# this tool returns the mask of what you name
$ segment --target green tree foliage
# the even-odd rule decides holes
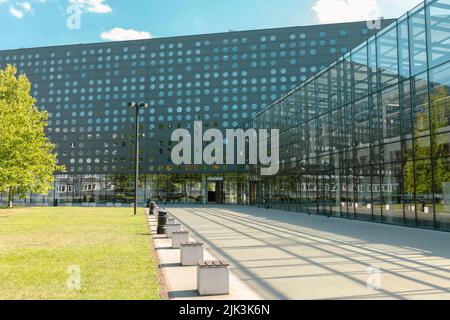
[[[443,182],[450,182],[450,163],[445,157],[450,154],[449,145],[445,143],[445,139],[441,142],[439,138],[444,136],[437,136],[441,131],[443,129],[449,127],[449,116],[450,100],[449,95],[445,87],[439,87],[436,91],[434,95],[431,96],[431,115],[433,123],[432,133],[435,135],[432,140],[432,147],[433,157],[436,158],[435,163],[435,188],[437,193],[442,193]]]
[[[428,108],[428,95],[425,101],[425,111],[416,116],[415,137],[426,136],[414,140],[415,159],[425,159],[416,161],[415,169],[412,159],[412,154],[408,155],[408,162],[404,168],[405,186],[405,192],[414,193],[414,173],[415,175],[416,194],[430,194],[433,192],[432,187],[432,167],[430,157],[430,147],[428,133],[429,131],[432,135],[431,144],[431,151],[434,159],[435,172],[434,176],[435,180],[435,192],[439,193],[442,192],[442,186],[443,182],[450,182],[450,166],[445,156],[449,154],[448,145],[439,141],[437,134],[439,134],[441,129],[449,126],[448,110],[450,101],[448,93],[445,87],[440,87],[429,97],[431,102],[430,108]],[[431,120],[432,126],[430,131],[430,124],[428,120],[428,110],[430,110]]]
[[[66,168],[58,165],[56,156],[53,152],[54,146],[45,135],[45,128],[47,124],[48,114],[44,111],[40,112],[35,105],[36,100],[30,95],[31,84],[25,75],[16,76],[17,70],[9,64],[4,71],[0,69],[0,192],[8,192],[8,206],[12,207],[13,194],[22,196],[28,192],[39,194],[46,194],[51,190],[54,179],[52,175],[56,172],[64,172]]]

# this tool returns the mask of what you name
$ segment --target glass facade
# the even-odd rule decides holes
[[[252,128],[271,128],[280,130],[280,172],[276,177],[266,178],[258,176],[259,168],[255,166],[250,167],[250,194],[252,204],[268,203],[276,208],[315,214],[450,231],[450,0],[434,0],[423,3],[316,75],[252,118],[249,123]]]
[[[216,174],[212,175],[204,174],[161,174],[157,175],[143,174],[139,178],[139,189],[138,194],[140,205],[146,205],[148,201],[156,201],[161,204],[205,204],[209,203],[230,204],[248,204],[248,180],[246,174]],[[134,205],[134,175],[129,174],[95,175],[83,174],[85,175],[57,175],[54,185],[54,189],[46,196],[29,194],[25,197],[14,197],[14,204],[32,206],[53,205],[55,200],[62,206],[80,205],[93,206],[127,206]],[[7,202],[7,194],[0,194],[0,204]]]

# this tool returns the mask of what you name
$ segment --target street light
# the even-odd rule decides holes
[[[139,139],[140,131],[139,133],[140,119],[140,110],[148,108],[148,104],[146,103],[140,103],[132,102],[128,104],[129,109],[130,108],[135,108],[136,112],[136,118],[135,147],[135,180],[134,211],[134,215],[137,215],[138,199],[139,174]]]

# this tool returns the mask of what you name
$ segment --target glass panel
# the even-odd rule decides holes
[[[329,114],[325,114],[325,115],[320,116],[317,121],[317,132],[318,136],[317,138],[318,148],[318,152],[322,154],[324,153],[329,154],[330,146],[330,135],[329,118]]]
[[[368,43],[368,51],[369,57],[368,61],[369,69],[370,89],[372,93],[376,92],[378,87],[377,74],[377,52],[376,41],[372,41]]]
[[[434,228],[433,196],[432,191],[432,167],[430,159],[425,159],[423,160],[416,160],[415,169],[416,198],[416,208],[418,220],[417,219],[418,226],[426,228]]]
[[[395,143],[387,144],[384,145],[383,150],[384,162],[386,163],[399,162],[401,161],[401,145],[400,141]]]
[[[411,62],[411,69],[412,75],[415,75],[426,70],[427,66],[426,41],[425,14],[425,11],[426,10],[422,9],[409,18],[409,24],[410,40],[411,46],[410,50]]]
[[[446,157],[450,156],[450,132],[440,134],[432,136],[432,140],[433,142],[432,146],[433,152],[433,157],[435,158],[442,157]]]
[[[319,200],[318,198],[319,204],[319,209],[318,213],[323,215],[327,215],[327,216],[331,214],[330,209],[331,204],[330,183],[329,160],[329,156],[325,156],[320,159],[318,174],[318,188]]]
[[[352,94],[354,90],[354,86],[352,80],[352,65],[350,57],[351,56],[347,56],[344,60],[344,68],[345,72],[343,77],[345,94],[344,99],[344,103],[348,103],[353,100]]]
[[[383,221],[387,223],[396,224],[403,224],[403,189],[402,191],[403,181],[402,168],[401,163],[393,163],[384,165],[383,177],[382,192],[384,201],[383,202]]]
[[[385,143],[394,141],[400,139],[400,108],[398,86],[393,86],[382,91],[381,96],[381,114],[383,126],[383,135]]]
[[[399,58],[399,64],[400,68],[399,72],[401,76],[406,78],[410,76],[409,53],[409,48],[408,25],[408,20],[405,20],[398,25],[398,36]]]
[[[307,197],[306,206],[307,213],[312,214],[317,214],[317,182],[315,173],[316,171],[315,159],[311,159],[313,160],[310,160],[309,167],[307,171],[308,173],[306,176],[306,181],[305,179],[307,191],[306,193]]]
[[[317,136],[316,131],[316,121],[314,120],[312,120],[308,122],[308,133],[309,139],[308,143],[309,149],[309,158],[314,158],[316,154],[317,145],[316,140]]]
[[[423,137],[417,138],[413,140],[414,155],[415,159],[425,159],[430,158],[430,146],[431,142],[429,136],[427,136]]]
[[[368,47],[364,46],[356,52],[352,53],[353,68],[354,78],[355,96],[355,100],[368,95],[368,73],[367,48]]]
[[[317,111],[318,114],[322,114],[328,111],[329,111],[329,97],[330,97],[328,89],[329,88],[328,83],[328,77],[329,73],[327,72],[326,72],[317,79],[316,84],[316,90],[315,97],[316,103],[315,107]]]
[[[379,133],[381,125],[380,120],[378,104],[378,96],[379,95],[375,94],[371,96],[370,118],[370,140],[372,144],[376,144],[380,143],[381,139],[381,134]]]
[[[435,66],[450,59],[450,0],[439,0],[432,3],[428,8],[429,14],[427,17],[430,31],[429,30],[430,37],[429,41],[430,59],[430,67]]]
[[[378,68],[379,76],[381,87],[385,87],[395,83],[398,81],[398,58],[397,35],[397,31],[395,27],[381,35],[377,40],[378,58]]]
[[[382,207],[383,205],[381,189],[381,178],[382,180],[381,171],[379,167],[380,166],[372,166],[372,184],[371,189],[372,193],[373,211],[373,220],[377,222],[381,222],[382,220]]]
[[[368,146],[370,142],[370,129],[369,112],[368,99],[367,97],[355,103],[355,136],[356,142],[358,147]]]
[[[426,73],[419,75],[412,79],[412,94],[413,110],[414,132],[414,136],[417,137],[426,136],[430,134],[429,119],[428,96],[428,87],[427,74]]]
[[[354,165],[363,166],[369,165],[370,163],[370,148],[364,148],[362,149],[357,149],[355,153],[356,155],[356,160],[354,163]]]
[[[341,178],[339,170],[340,170],[340,159],[339,154],[332,155],[331,171],[332,169],[331,192],[331,197],[332,215],[337,217],[341,217],[341,204],[342,200],[341,196],[342,192],[341,187]]]
[[[410,82],[411,81],[407,80],[400,85],[400,91],[401,117],[401,121],[402,139],[412,139],[412,124],[411,115],[412,117],[411,110],[411,93]]]
[[[339,138],[339,119],[340,113],[337,109],[331,113],[330,131],[330,136],[331,142],[330,140],[331,152],[333,153],[338,151],[341,149],[339,143],[340,139]]]
[[[337,66],[335,66],[330,69],[330,94],[331,108],[332,110],[338,107],[339,106],[338,101],[338,93],[339,95],[338,88],[338,70]]]
[[[414,163],[411,159],[411,161],[406,162],[403,168],[404,190],[404,199],[405,225],[410,226],[416,226],[416,213],[415,190],[415,186],[414,167]]]
[[[450,158],[440,158],[435,161],[435,197],[436,219],[436,227],[441,230],[450,231]]]
[[[450,95],[449,97],[450,89],[450,63],[447,63],[430,71],[431,92],[430,97],[431,104],[430,109],[432,124],[432,133],[435,134],[450,131]]]
[[[354,170],[358,173],[355,176],[355,210],[357,219],[372,221],[372,203],[370,187],[371,187],[371,182],[370,167],[361,167]]]

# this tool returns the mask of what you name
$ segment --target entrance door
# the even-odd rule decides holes
[[[218,181],[216,182],[208,182],[208,203],[224,204],[223,203],[223,183],[222,181]]]

